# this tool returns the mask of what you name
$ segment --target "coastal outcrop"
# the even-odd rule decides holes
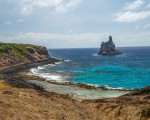
[[[45,47],[32,45],[26,44],[18,44],[4,43],[0,43],[0,68],[10,67],[12,66],[26,63],[30,63],[34,62],[43,61],[51,59],[51,58],[48,54],[48,52],[46,48]]]
[[[101,45],[100,52],[99,50],[98,55],[102,55],[111,56],[122,54],[123,54],[123,53],[117,50],[116,51],[115,45],[113,41],[111,36],[109,36],[109,41],[107,42],[102,42]]]

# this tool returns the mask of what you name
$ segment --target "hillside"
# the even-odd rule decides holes
[[[10,67],[16,65],[27,63],[42,61],[47,60],[50,58],[48,54],[48,52],[46,48],[41,46],[30,45],[28,44],[21,44],[5,43],[0,43],[0,68]]]

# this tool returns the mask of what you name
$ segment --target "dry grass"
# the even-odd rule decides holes
[[[10,88],[9,87],[9,86],[5,84],[3,80],[0,80],[0,89]]]

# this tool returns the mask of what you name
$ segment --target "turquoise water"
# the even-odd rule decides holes
[[[150,86],[150,47],[136,47],[132,48],[117,48],[120,50],[125,53],[123,55],[113,56],[97,56],[98,49],[94,48],[92,49],[57,49],[49,50],[49,54],[54,57],[65,60],[61,63],[56,65],[51,65],[45,66],[41,69],[36,70],[36,72],[43,75],[48,80],[64,81],[68,81],[78,83],[90,84],[90,85],[110,87],[111,88],[132,89],[142,88],[146,86]]]

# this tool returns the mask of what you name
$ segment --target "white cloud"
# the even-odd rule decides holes
[[[33,9],[33,7],[29,5],[26,5],[22,7],[22,9],[21,13],[25,15],[27,15],[31,13]]]
[[[120,46],[150,46],[150,39],[149,41],[150,36],[150,32],[141,32],[133,34],[121,35],[115,35],[117,36],[116,39],[116,46],[118,44]]]
[[[91,33],[73,34],[63,34],[45,33],[25,33],[21,34],[12,36],[0,36],[0,42],[23,43],[39,45],[45,46],[48,48],[82,48],[93,47],[97,47],[97,49],[102,41],[107,41],[110,34],[108,33]],[[117,47],[122,46],[139,46],[150,45],[149,39],[150,37],[150,32],[142,32],[140,33],[131,34],[123,35],[113,34],[113,40],[115,43]]]
[[[150,17],[150,11],[145,11],[137,12],[125,11],[127,12],[122,12],[115,15],[116,18],[115,19],[116,21],[121,22],[129,22],[127,23],[131,22],[134,22],[140,20],[146,19],[146,18]]]
[[[5,21],[4,24],[9,25],[13,24],[13,22],[11,21]]]
[[[81,0],[69,0],[71,1],[67,3],[66,6],[67,8],[74,7],[81,2],[83,1]]]
[[[17,43],[33,44],[47,46],[45,47],[52,48],[65,48],[69,47],[72,48],[76,48],[81,47],[79,48],[92,47],[99,47],[100,43],[105,40],[107,41],[108,39],[109,33],[90,33],[74,34],[66,33],[68,34],[63,34],[45,33],[25,33],[21,34],[12,36],[0,36],[0,42]]]
[[[17,20],[16,19],[16,23],[21,23],[25,20],[22,18]]]
[[[0,2],[11,2],[19,4],[19,5],[21,8],[21,12],[23,15],[27,15],[31,13],[33,12],[31,11],[33,11],[35,7],[51,7],[55,12],[59,12],[63,13],[66,12],[75,7],[81,2],[83,1],[81,0],[0,0]]]
[[[142,0],[137,0],[133,1],[133,2],[128,4],[125,9],[126,10],[134,10],[142,6],[142,4],[143,6],[145,2]]]
[[[146,6],[149,7],[150,7],[150,3]]]
[[[71,30],[69,30],[68,33],[71,34],[74,32]]]
[[[62,1],[62,3],[58,4],[55,9],[56,12],[64,13],[68,11],[70,9],[74,7],[76,7],[76,5],[77,5],[83,0],[68,0],[68,2],[66,2],[66,3]]]
[[[136,26],[136,30],[137,30],[142,26],[138,25]]]
[[[11,25],[17,23],[21,23],[25,20],[22,18],[20,19],[19,19],[12,21],[11,20],[5,21],[4,22],[5,25]]]
[[[140,29],[141,30],[149,30],[150,28],[150,24],[145,24],[143,25],[138,25],[136,26],[136,30]]]
[[[150,24],[146,24],[142,27],[145,29],[150,29]]]
[[[150,10],[144,11],[143,9],[143,11],[139,9],[139,8],[145,4],[145,1],[143,0],[134,0],[133,2],[129,3],[127,3],[125,8],[121,11],[123,12],[119,12],[113,16],[115,16],[115,21],[120,22],[128,22],[126,23],[135,22],[141,20],[143,20],[149,17],[150,17]],[[135,28],[138,29],[138,28],[139,27]]]

